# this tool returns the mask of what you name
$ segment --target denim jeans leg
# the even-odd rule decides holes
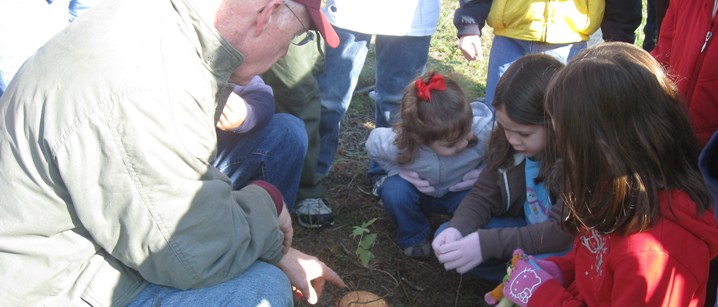
[[[548,44],[544,43],[519,40],[500,36],[496,36],[493,40],[489,59],[486,86],[486,103],[493,112],[492,102],[494,97],[497,84],[503,74],[514,61],[527,54],[531,54],[540,53],[550,55],[564,63],[569,59],[587,47],[587,41],[568,44]]]
[[[320,151],[316,172],[323,175],[328,174],[335,159],[338,146],[340,123],[349,105],[367,54],[372,35],[370,35],[351,31],[336,27],[334,28],[340,39],[340,44],[335,48],[327,47],[325,51],[325,70],[317,76],[320,88],[321,106],[321,116],[319,129],[320,137]]]
[[[293,306],[293,297],[290,283],[285,273],[275,266],[258,260],[240,275],[224,282],[209,287],[183,290],[151,284],[138,294],[127,307],[151,306],[232,306]]]
[[[431,39],[431,36],[395,36],[377,35],[376,40],[376,65],[375,76],[376,80],[375,87],[376,94],[375,107],[375,127],[390,127],[398,113],[405,88],[425,71]],[[372,181],[378,177],[386,174],[379,164],[372,160],[367,175]]]
[[[397,175],[387,177],[379,191],[380,196],[387,214],[396,224],[396,235],[395,240],[399,247],[403,249],[413,246],[428,238],[430,231],[430,225],[428,219],[421,206],[421,193],[410,183]],[[382,192],[387,190],[387,194]]]
[[[585,40],[584,42],[580,42],[568,44],[549,44],[533,42],[529,44],[529,53],[540,53],[549,55],[566,64],[569,59],[576,55],[583,50],[587,48],[588,44]]]
[[[526,42],[501,36],[495,36],[492,42],[489,59],[486,84],[485,101],[488,106],[493,112],[494,110],[492,103],[498,81],[509,66],[516,60],[527,53],[527,49]]]
[[[445,215],[452,215],[465,196],[467,195],[470,190],[465,190],[463,191],[453,192],[449,192],[444,195],[440,197],[436,197],[424,196],[424,201],[422,201],[424,212]]]
[[[217,157],[213,164],[233,181],[233,189],[240,189],[254,180],[264,180],[274,185],[281,191],[288,209],[292,211],[297,193],[303,161],[307,150],[307,137],[304,127],[303,122],[294,116],[287,114],[275,114],[266,126],[244,134],[238,134],[231,132],[218,131]]]

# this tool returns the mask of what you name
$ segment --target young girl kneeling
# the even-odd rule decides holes
[[[547,157],[547,163],[556,163],[559,173],[557,186],[570,213],[566,223],[569,229],[577,234],[572,251],[564,256],[538,260],[518,261],[503,290],[509,300],[524,306],[704,306],[710,259],[718,255],[718,230],[714,216],[710,210],[711,199],[701,177],[697,164],[700,149],[675,87],[662,68],[648,53],[633,45],[622,43],[607,43],[586,50],[575,58],[552,80],[546,95],[546,108],[551,117],[556,136],[556,156]]]
[[[396,242],[407,256],[425,258],[431,255],[430,241],[431,229],[426,213],[434,213],[451,215],[477,178],[483,161],[487,138],[492,128],[492,114],[486,105],[479,102],[469,103],[459,85],[454,80],[430,71],[408,87],[403,98],[397,121],[393,128],[376,128],[371,132],[366,144],[369,157],[377,162],[388,172],[388,176],[378,190],[381,201],[389,216],[397,225]]]
[[[551,77],[562,68],[563,64],[551,56],[540,54],[525,55],[515,62],[506,70],[498,84],[493,104],[496,111],[497,126],[491,138],[486,158],[487,166],[473,188],[460,204],[451,220],[439,229],[432,245],[439,261],[448,271],[453,269],[462,274],[468,272],[481,279],[500,283],[506,272],[506,263],[510,260],[514,249],[520,248],[532,254],[542,254],[546,256],[557,253],[565,253],[570,247],[572,236],[561,229],[561,222],[565,216],[561,202],[555,202],[540,178],[547,172],[544,156],[550,149],[549,143],[553,134],[549,119],[544,110],[544,94]]]

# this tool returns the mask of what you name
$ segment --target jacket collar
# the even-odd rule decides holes
[[[206,18],[195,8],[192,0],[171,0],[173,6],[185,24],[185,30],[187,35],[195,38],[194,43],[198,54],[202,60],[206,68],[216,76],[220,81],[227,82],[232,73],[244,62],[244,56],[222,37],[213,25],[208,23]]]

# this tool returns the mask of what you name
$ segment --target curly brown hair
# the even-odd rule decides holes
[[[471,106],[459,84],[455,80],[444,76],[445,90],[439,90],[435,89],[430,91],[430,100],[422,100],[417,95],[416,82],[412,82],[405,90],[397,120],[393,126],[396,136],[394,143],[400,151],[396,161],[400,164],[406,164],[411,162],[420,146],[429,144],[435,141],[442,140],[449,142],[455,142],[468,134],[472,129],[473,114]],[[425,83],[429,82],[436,72],[431,71],[426,73],[418,79]],[[475,146],[477,141],[475,136],[468,146]]]

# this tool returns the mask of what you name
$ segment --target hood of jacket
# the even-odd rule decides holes
[[[663,191],[659,193],[659,197],[663,198],[667,201],[661,201],[661,211],[662,217],[677,225],[705,243],[709,250],[711,259],[718,256],[718,225],[712,211],[708,210],[699,214],[693,201],[685,193],[676,191]]]

